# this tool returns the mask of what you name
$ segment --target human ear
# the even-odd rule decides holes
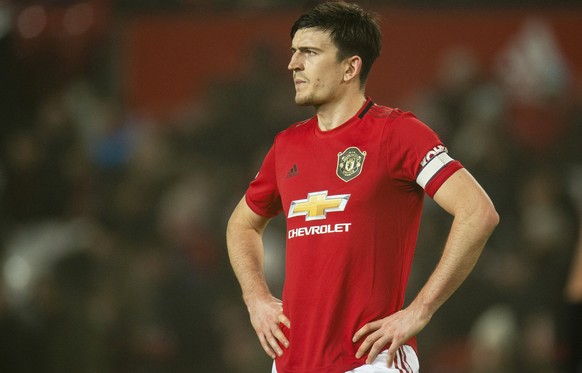
[[[356,55],[345,59],[344,81],[347,82],[353,79],[358,76],[361,70],[362,66],[362,59]]]

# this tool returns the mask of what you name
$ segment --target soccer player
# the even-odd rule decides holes
[[[376,104],[365,95],[365,84],[373,62],[380,53],[381,34],[375,15],[354,4],[332,2],[321,4],[299,18],[292,27],[291,57],[288,68],[293,74],[296,104],[314,106],[316,115],[279,133],[265,158],[258,174],[233,212],[227,227],[227,242],[230,261],[241,287],[251,322],[266,353],[274,359],[273,372],[283,373],[388,372],[419,372],[415,337],[426,325],[437,310],[461,284],[472,270],[499,218],[488,196],[459,161],[453,160],[435,133],[410,113]],[[442,256],[434,272],[411,303],[404,308],[405,289],[412,263],[425,193],[454,217]],[[264,278],[262,235],[270,219],[282,212],[286,215],[286,277],[281,301],[272,295]]]

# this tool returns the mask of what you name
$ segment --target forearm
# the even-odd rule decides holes
[[[582,223],[579,230],[579,236],[576,248],[576,250],[569,277],[566,287],[566,296],[568,301],[574,303],[578,303],[582,302]]]
[[[451,177],[449,187],[440,189],[435,196],[435,201],[448,212],[454,216],[450,231],[440,260],[434,272],[413,302],[411,306],[419,311],[423,317],[430,318],[442,305],[461,285],[473,269],[488,239],[499,221],[499,217],[490,199],[468,172],[461,170]]]
[[[476,214],[470,217],[457,216],[454,220],[439,263],[425,285],[411,304],[411,307],[417,309],[423,317],[430,319],[433,315],[442,305],[462,284],[473,269],[486,243],[496,224],[495,216],[491,217]]]
[[[230,262],[242,290],[243,298],[246,302],[250,297],[259,296],[267,296],[269,292],[264,274],[264,259],[262,243],[257,241],[249,232],[243,232],[228,236],[227,243]]]
[[[227,227],[227,246],[230,262],[242,289],[243,298],[247,306],[253,327],[265,352],[273,359],[284,354],[281,346],[288,347],[289,341],[281,329],[280,324],[284,324],[287,328],[291,327],[290,320],[284,315],[281,301],[270,294],[264,273],[264,249],[262,241],[262,235],[270,219],[258,215],[250,209],[243,198],[239,203],[232,214]]]
[[[236,277],[240,285],[245,302],[248,303],[249,299],[257,297],[265,297],[270,296],[270,292],[268,288],[264,273],[264,250],[262,240],[262,233],[266,225],[266,221],[258,226],[256,222],[250,221],[244,212],[244,206],[240,206],[245,201],[241,201],[235,210],[229,221],[227,228],[227,247],[230,262]]]
[[[483,210],[468,214],[457,212],[441,259],[435,270],[425,285],[414,300],[406,309],[388,316],[380,320],[376,320],[365,325],[357,331],[353,338],[353,342],[360,340],[363,336],[367,336],[359,348],[355,357],[359,358],[369,351],[366,362],[370,364],[381,350],[390,342],[390,347],[388,351],[388,366],[392,364],[396,354],[396,350],[413,336],[418,334],[427,324],[438,309],[464,281],[473,268],[488,238],[497,222],[497,216],[490,204]],[[464,211],[471,211],[470,207]]]

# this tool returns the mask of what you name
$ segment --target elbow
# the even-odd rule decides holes
[[[490,202],[482,209],[483,213],[481,219],[484,229],[491,234],[500,223],[500,217],[493,204]]]
[[[473,230],[481,236],[488,237],[491,235],[500,222],[500,217],[493,204],[487,197],[479,200],[474,200],[473,203],[467,203],[457,216],[455,213],[455,219],[459,218],[459,221],[465,221],[471,226]]]

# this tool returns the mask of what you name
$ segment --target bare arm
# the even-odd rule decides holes
[[[435,270],[412,303],[402,311],[380,320],[369,323],[360,329],[354,336],[354,342],[367,335],[356,355],[359,359],[369,350],[367,363],[372,362],[386,344],[391,343],[388,353],[388,367],[392,364],[397,349],[408,340],[420,332],[428,323],[433,315],[450,296],[456,291],[472,270],[483,249],[488,238],[498,223],[499,218],[489,197],[471,175],[463,168],[451,176],[440,188],[434,197],[435,201],[445,210],[455,217],[440,260]]]
[[[570,270],[570,273],[568,281],[566,285],[566,298],[569,302],[574,303],[582,303],[582,223],[579,230],[579,236],[574,257],[574,261]]]
[[[283,353],[279,343],[288,348],[288,341],[278,326],[280,322],[290,328],[290,322],[282,311],[282,302],[270,293],[264,274],[264,249],[262,241],[262,236],[269,220],[253,212],[248,206],[243,197],[233,212],[229,220],[227,228],[227,245],[230,262],[241,287],[245,303],[249,312],[252,324],[266,353],[273,358]]]

